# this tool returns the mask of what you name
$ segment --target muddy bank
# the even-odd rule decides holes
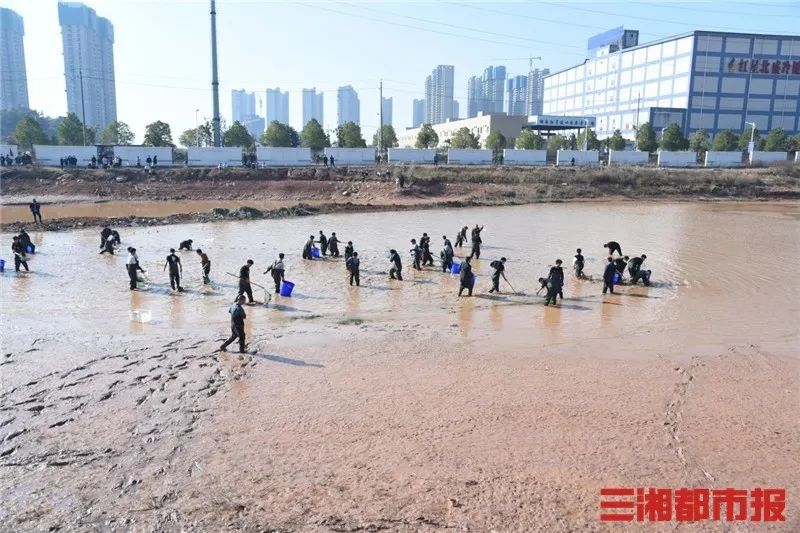
[[[392,210],[418,208],[512,205],[542,202],[609,199],[662,200],[775,200],[800,198],[800,168],[796,165],[758,169],[619,169],[448,167],[395,167],[384,169],[347,167],[340,169],[305,168],[297,169],[167,169],[149,175],[138,169],[98,170],[16,169],[2,173],[0,191],[4,199],[0,211],[3,230],[18,230],[18,223],[29,221],[26,203],[33,197],[44,197],[43,208],[46,229],[56,230],[110,223],[120,226],[214,221],[229,218],[271,218],[346,211]],[[164,204],[155,216],[138,216],[133,203],[127,208],[122,204],[113,216],[100,216],[90,213],[97,202],[158,202]],[[238,202],[236,206],[227,205],[228,213],[206,209],[189,212],[181,204],[194,202]],[[71,204],[82,204],[83,212],[58,214],[62,200]],[[394,180],[401,175],[405,181],[406,188],[397,191]]]

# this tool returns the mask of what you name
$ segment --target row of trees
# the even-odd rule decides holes
[[[84,144],[84,134],[86,144],[94,144],[98,137],[96,131],[92,128],[84,128],[83,124],[75,113],[69,113],[55,126],[56,134],[49,134],[35,113],[24,116],[17,122],[13,130],[13,140],[24,150],[30,150],[34,144],[41,144],[80,145]],[[99,143],[106,144],[129,145],[134,141],[134,134],[126,123],[119,121],[114,121],[99,136]]]

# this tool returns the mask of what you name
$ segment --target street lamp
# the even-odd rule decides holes
[[[583,120],[585,124],[585,129],[584,133],[585,135],[583,145],[583,151],[588,151],[588,144],[589,124],[589,120],[585,118]]]
[[[748,151],[751,155],[754,150],[754,134],[756,127],[756,123],[754,122],[745,122],[746,125],[751,125],[751,132],[750,141],[748,145]]]
[[[200,110],[196,109],[195,113],[195,117],[196,129],[195,127],[196,135],[196,144],[199,148],[200,145],[199,140],[199,129],[198,114]]]

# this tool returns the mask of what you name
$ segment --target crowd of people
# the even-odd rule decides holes
[[[34,162],[30,153],[25,153],[14,155],[13,150],[9,150],[9,153],[0,155],[0,166],[4,167],[11,166],[31,165]]]

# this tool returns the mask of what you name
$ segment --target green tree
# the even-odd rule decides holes
[[[712,143],[711,150],[716,151],[734,151],[738,149],[738,142],[739,140],[735,133],[730,130],[725,130],[716,134]]]
[[[705,152],[710,149],[711,141],[709,133],[705,129],[700,129],[691,134],[689,141],[689,149],[694,152],[701,158],[704,156]]]
[[[55,118],[47,117],[37,111],[23,108],[17,108],[6,110],[0,110],[0,142],[11,144],[18,144],[14,138],[14,134],[16,127],[23,118],[29,117],[35,120],[40,126],[44,134],[47,138],[47,142],[51,144],[56,144],[58,135],[57,127],[63,121],[64,117],[59,117]]]
[[[382,135],[382,142],[384,148],[394,147],[398,147],[398,140],[393,126],[389,125],[383,125],[381,129]],[[380,143],[380,137],[377,130],[373,137],[373,146],[378,147]]]
[[[789,138],[782,128],[775,128],[770,131],[765,140],[764,147],[766,151],[774,152],[787,151],[789,143]]]
[[[25,116],[17,123],[14,132],[14,138],[21,149],[26,150],[32,150],[33,144],[48,144],[48,138],[38,121],[34,118],[30,116]]]
[[[550,136],[547,141],[547,150],[553,152],[557,151],[561,149],[567,149],[571,148],[571,143],[569,139],[559,134],[555,134],[557,135]]]
[[[498,130],[493,130],[487,137],[485,142],[486,148],[492,150],[495,157],[501,153],[505,149],[507,144],[507,140],[503,134]]]
[[[243,147],[249,149],[254,148],[255,142],[254,138],[249,133],[239,121],[235,121],[223,134],[222,140],[223,146],[234,147]]]
[[[159,147],[174,147],[170,125],[162,121],[157,121],[147,125],[145,131],[143,142],[144,145]]]
[[[684,136],[680,127],[677,123],[672,123],[665,128],[661,139],[660,146],[661,149],[667,151],[681,151],[689,149],[689,141]]]
[[[433,148],[437,146],[439,142],[438,134],[435,131],[430,124],[423,124],[416,137],[415,147],[419,149]]]
[[[788,140],[787,145],[787,150],[790,151],[797,152],[795,151],[800,151],[800,134],[795,135],[795,136]]]
[[[362,148],[366,147],[366,142],[362,135],[360,126],[352,121],[348,121],[336,129],[337,146],[341,147],[354,148]]]
[[[272,121],[261,138],[261,144],[270,147],[297,147],[300,143],[300,138],[297,132],[292,127],[277,121]]]
[[[652,152],[657,151],[658,145],[655,132],[649,122],[642,123],[636,133],[636,148],[641,151]]]
[[[100,141],[102,144],[119,145],[131,145],[135,136],[128,125],[124,122],[120,121],[114,121],[107,126],[100,136]]]
[[[751,137],[752,126],[748,125],[747,127],[741,134],[738,141],[738,148],[743,151],[747,151]],[[753,133],[753,141],[756,149],[758,151],[761,139],[760,134],[758,129],[756,128]]]
[[[577,147],[583,148],[584,143],[584,139],[588,133],[588,143],[587,150],[600,150],[602,143],[598,139],[595,131],[591,129],[585,128],[576,139]]]
[[[619,129],[615,130],[610,138],[608,138],[607,143],[609,150],[619,151],[624,150],[627,144]]]
[[[468,127],[462,127],[454,133],[451,139],[451,148],[462,149],[469,148],[476,149],[480,147],[479,138],[472,133]]]
[[[522,149],[533,150],[542,149],[546,143],[543,137],[532,130],[524,129],[516,139],[515,146],[516,149]]]
[[[210,122],[206,121],[205,123],[200,125],[196,128],[192,128],[185,130],[179,137],[179,143],[187,148],[191,146],[212,146],[212,127]]]
[[[328,134],[324,130],[319,122],[315,119],[311,119],[303,128],[300,134],[300,137],[302,146],[310,148],[312,151],[317,152],[321,151],[325,148],[330,146],[330,139]]]
[[[84,127],[82,123],[75,113],[70,112],[58,126],[58,134],[59,144],[64,145],[84,145]],[[87,127],[85,140],[87,145],[94,143],[95,133],[93,129]]]

